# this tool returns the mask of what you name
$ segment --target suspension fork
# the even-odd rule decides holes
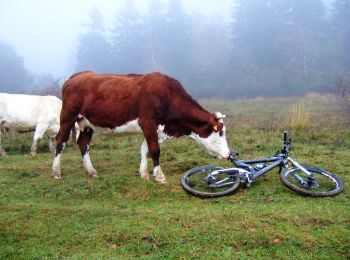
[[[290,157],[288,157],[287,160],[291,162],[291,163],[302,171],[309,177],[313,178],[313,175],[306,169],[300,164],[296,161],[294,160]]]

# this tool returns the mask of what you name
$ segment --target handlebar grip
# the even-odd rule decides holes
[[[288,142],[287,141],[287,131],[284,131],[284,143]]]

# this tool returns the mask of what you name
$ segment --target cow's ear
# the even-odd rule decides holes
[[[216,112],[214,113],[216,117],[216,118],[220,120],[221,119],[223,119],[227,117],[227,115],[223,114],[220,112]]]
[[[215,125],[211,128],[215,131],[213,132],[218,132],[218,125]]]

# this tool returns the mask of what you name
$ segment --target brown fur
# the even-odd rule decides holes
[[[223,126],[214,115],[204,109],[188,94],[177,80],[160,73],[120,75],[114,74],[97,74],[87,71],[74,74],[65,82],[62,92],[63,103],[60,121],[60,131],[57,137],[57,156],[62,150],[62,143],[66,142],[70,131],[80,114],[89,120],[93,125],[101,127],[114,128],[137,118],[139,124],[143,131],[154,166],[159,165],[159,148],[157,132],[158,125],[164,125],[166,134],[176,137],[187,135],[193,132],[202,137],[206,137],[212,133],[214,125],[220,132]],[[92,129],[88,131],[83,131],[77,141],[83,156],[92,137]]]

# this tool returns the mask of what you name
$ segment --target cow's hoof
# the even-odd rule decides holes
[[[52,177],[57,180],[60,180],[62,178],[61,175],[53,175]]]
[[[140,173],[140,177],[143,179],[148,180],[150,179],[149,174],[148,172],[144,173]]]
[[[93,173],[88,173],[88,177],[93,178],[98,178],[97,172],[91,172]]]
[[[31,154],[34,158],[35,157],[37,153],[35,152],[31,152]]]
[[[155,180],[158,184],[163,185],[167,184],[167,182],[164,176],[160,176],[162,177],[157,177]]]
[[[61,179],[61,172],[56,170],[53,170],[51,176],[55,179],[57,180]]]

